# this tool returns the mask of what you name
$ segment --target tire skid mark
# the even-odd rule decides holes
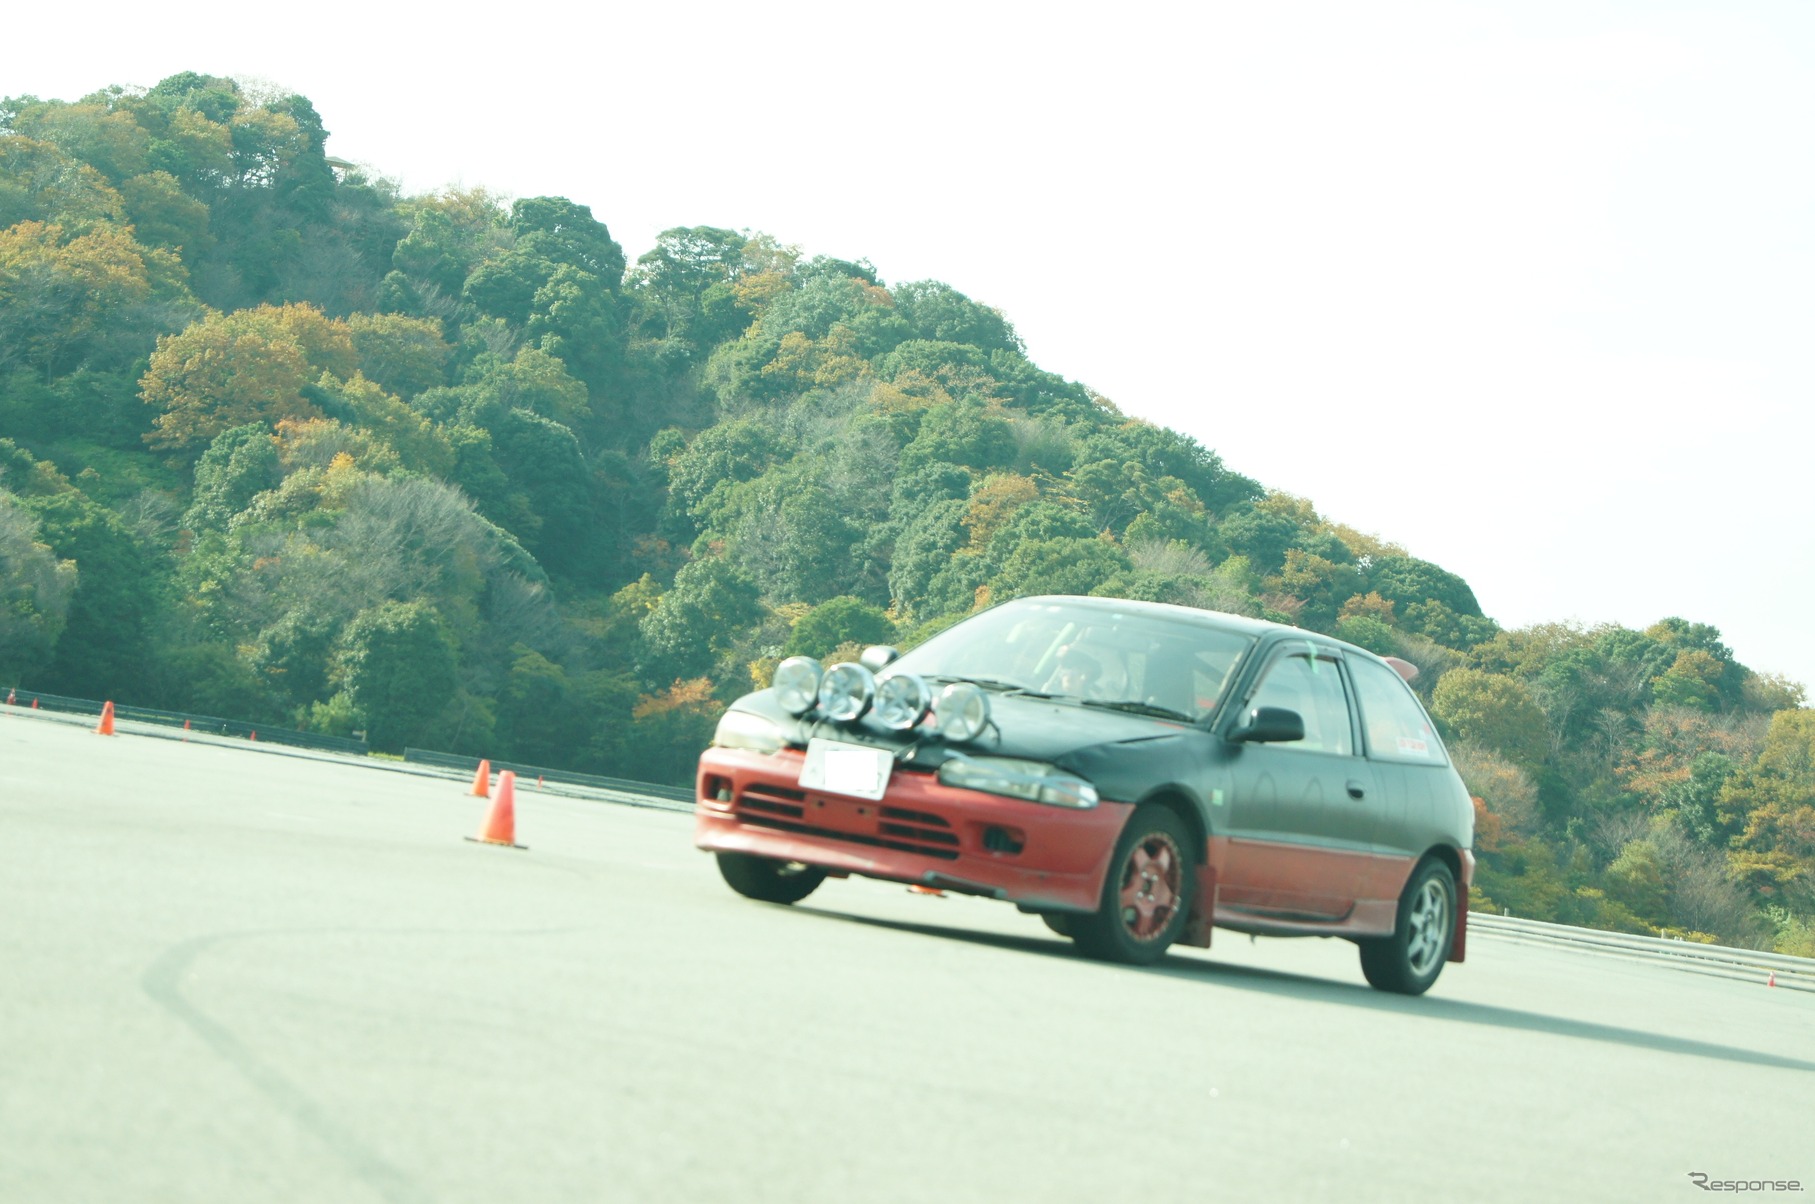
[[[211,1050],[296,1125],[313,1136],[346,1165],[358,1179],[391,1204],[432,1204],[434,1197],[401,1168],[383,1156],[338,1120],[333,1112],[272,1065],[229,1028],[192,1003],[181,991],[184,978],[203,954],[230,942],[288,936],[319,936],[350,933],[346,929],[233,931],[195,938],[172,947],[154,961],[141,977],[141,987],[150,999],[196,1035]],[[414,929],[407,934],[470,937],[474,935],[531,936],[570,931],[566,929],[481,933]],[[376,935],[362,929],[357,935]]]

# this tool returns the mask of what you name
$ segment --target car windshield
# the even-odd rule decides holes
[[[903,656],[890,671],[915,673],[932,680],[968,680],[990,688],[1075,700],[1086,704],[1197,721],[1212,713],[1255,637],[1187,617],[1176,618],[1142,608],[1113,608],[1050,599],[1008,603],[963,622]]]

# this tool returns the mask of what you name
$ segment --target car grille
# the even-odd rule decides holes
[[[945,819],[932,813],[880,804],[857,804],[847,800],[813,795],[801,790],[753,782],[734,800],[733,811],[743,823],[856,844],[904,851],[951,861],[959,857],[959,838]],[[821,811],[826,805],[832,807],[850,826],[836,828],[813,822],[808,810]],[[854,813],[859,806],[869,813],[859,818]]]

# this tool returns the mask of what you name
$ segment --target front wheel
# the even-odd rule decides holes
[[[810,895],[826,877],[826,870],[799,862],[784,861],[745,853],[719,852],[716,857],[719,870],[726,883],[740,895],[760,901],[792,905]]]
[[[1184,930],[1191,904],[1189,893],[1195,874],[1190,839],[1180,818],[1166,807],[1151,804],[1138,807],[1130,818],[1115,849],[1098,911],[1070,917],[1070,933],[1081,951],[1091,957],[1129,964],[1148,964],[1158,960]]]
[[[1424,861],[1414,872],[1401,898],[1393,936],[1358,940],[1362,971],[1368,982],[1379,990],[1408,995],[1421,995],[1435,982],[1447,959],[1455,931],[1457,890],[1452,872],[1439,860]]]

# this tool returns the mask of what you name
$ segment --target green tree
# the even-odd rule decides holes
[[[891,290],[896,309],[919,339],[972,346],[984,350],[1002,350],[1020,354],[1024,349],[1023,343],[1005,317],[998,311],[974,302],[947,284],[928,280],[900,285]]]
[[[1257,572],[1270,575],[1278,573],[1284,566],[1286,554],[1300,535],[1300,525],[1288,516],[1269,510],[1250,508],[1233,514],[1218,525],[1218,534],[1236,554],[1247,557]]]
[[[437,736],[436,721],[453,699],[457,683],[457,656],[434,607],[426,602],[385,602],[360,613],[342,634],[334,668],[335,679],[365,719],[368,742],[377,750],[399,753],[407,744],[432,744]]]
[[[395,244],[393,260],[397,269],[441,297],[458,297],[474,267],[507,244],[509,236],[499,198],[483,189],[453,189],[434,197],[420,198],[401,206],[411,219],[410,230]]]
[[[707,348],[741,333],[752,315],[737,303],[729,283],[752,270],[744,254],[749,236],[727,229],[705,226],[664,230],[651,250],[640,257],[630,279],[644,322],[659,325],[662,338],[684,340],[695,349]]]
[[[39,523],[35,516],[10,493],[0,489],[0,682],[7,685],[36,679],[43,672],[65,624],[71,594],[76,584],[75,563],[58,559],[49,546],[38,540]]]
[[[890,643],[897,638],[898,632],[881,609],[852,596],[840,596],[823,602],[796,620],[782,651],[783,656],[803,655],[823,657],[846,642],[870,645]]]
[[[1035,594],[1089,594],[1106,580],[1131,567],[1125,553],[1115,544],[1102,539],[1068,536],[1051,539],[1038,539],[1019,544],[1007,557],[1000,571],[990,580],[990,600],[995,601]]]
[[[421,392],[446,384],[453,349],[442,337],[442,326],[438,320],[413,318],[394,313],[380,314],[354,313],[344,319],[360,371],[389,392],[407,401]]]
[[[654,682],[696,677],[710,670],[719,656],[732,646],[739,633],[758,622],[762,615],[757,588],[747,577],[722,557],[710,557],[691,562],[676,575],[673,588],[665,594],[638,626],[649,653],[646,676]]]
[[[123,181],[119,187],[127,218],[133,226],[136,239],[144,246],[166,248],[192,258],[210,249],[215,241],[210,232],[210,212],[205,204],[186,194],[175,177],[165,171],[154,171],[134,176]]]
[[[934,462],[954,464],[982,471],[1007,467],[1013,462],[1018,451],[1011,420],[999,410],[977,402],[957,401],[933,406],[923,417],[916,437],[901,451],[901,466],[906,471]]]
[[[1698,648],[1686,648],[1679,651],[1670,668],[1653,680],[1652,687],[1653,698],[1661,705],[1713,710],[1721,700],[1721,684],[1725,666],[1713,654]]]
[[[1438,602],[1458,616],[1480,618],[1482,611],[1472,591],[1461,578],[1429,562],[1402,555],[1389,555],[1375,559],[1369,567],[1370,589],[1403,608],[1416,603]]]
[[[39,522],[39,537],[60,561],[73,561],[78,574],[67,612],[67,621],[46,674],[53,690],[84,698],[134,698],[149,670],[150,633],[163,581],[154,557],[117,516],[75,489],[49,495],[25,499],[24,505]]]
[[[217,435],[195,465],[193,504],[182,521],[191,530],[224,530],[232,518],[246,509],[257,494],[277,487],[283,480],[276,439],[262,425],[254,423],[231,428]]]

